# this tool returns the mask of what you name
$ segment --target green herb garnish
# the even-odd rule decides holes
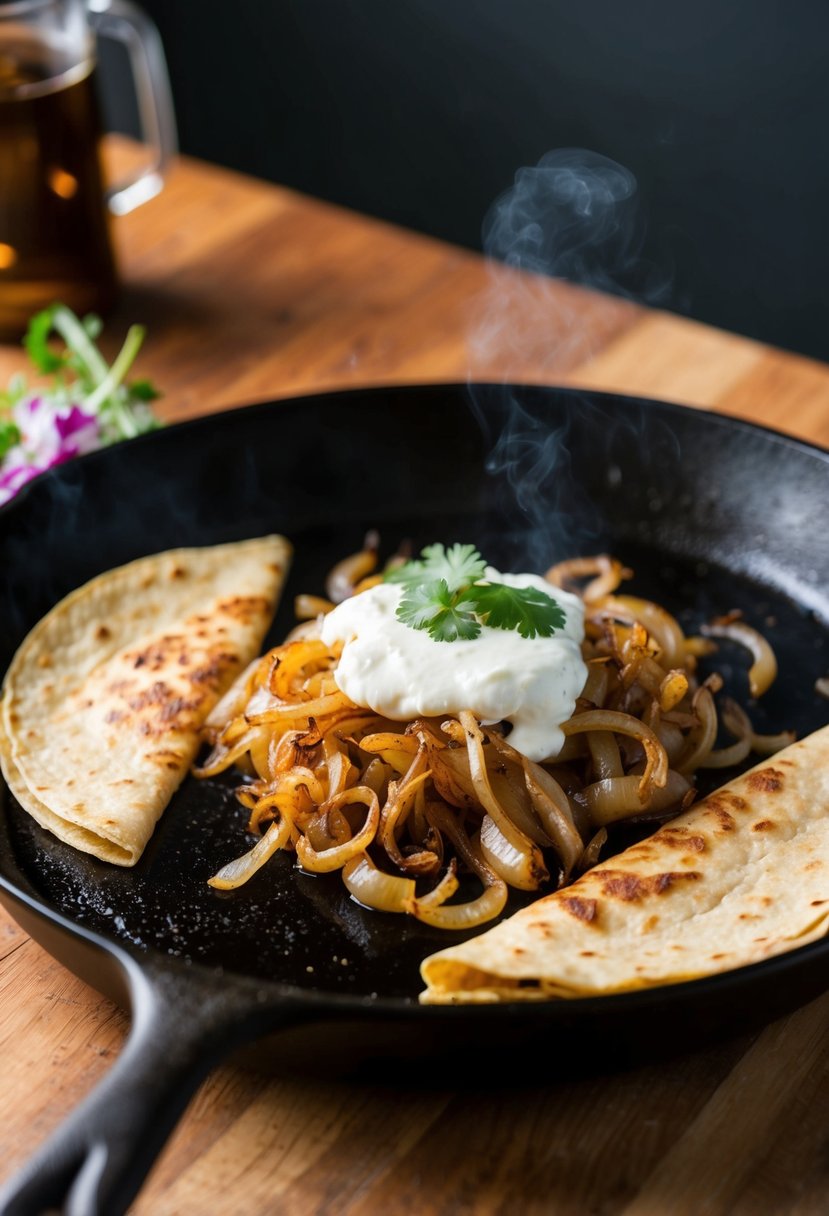
[[[131,325],[121,350],[110,365],[96,345],[102,322],[95,316],[80,318],[62,304],[55,304],[32,317],[23,343],[42,382],[30,386],[22,374],[16,375],[5,389],[0,389],[0,506],[9,500],[38,473],[79,455],[120,440],[132,438],[159,425],[150,404],[159,394],[146,378],[130,382],[126,379],[144,338],[144,327]]]
[[[145,327],[136,324],[130,327],[121,350],[110,366],[95,344],[102,330],[102,320],[93,314],[80,318],[62,304],[55,304],[34,316],[30,321],[24,340],[25,349],[38,372],[53,378],[50,388],[37,391],[40,397],[48,397],[59,409],[73,402],[99,418],[103,443],[133,437],[159,425],[147,405],[161,395],[148,380],[142,378],[127,384],[126,377],[145,338]],[[62,339],[64,347],[56,347],[51,340],[55,337]]]
[[[427,630],[434,641],[472,640],[480,635],[482,626],[518,632],[523,638],[548,637],[565,625],[565,612],[553,597],[534,587],[517,588],[484,579],[486,564],[474,546],[456,544],[447,550],[442,544],[434,544],[422,549],[421,558],[406,563],[386,576],[386,581],[403,585],[403,594],[395,614],[402,623],[414,629]]]
[[[14,447],[20,442],[20,432],[17,426],[13,422],[4,420],[0,417],[0,460]]]
[[[426,582],[443,579],[451,593],[466,587],[485,576],[485,562],[473,545],[454,544],[448,551],[441,543],[425,546],[422,551],[420,560],[412,559],[386,576],[386,581],[403,584],[407,588],[416,587]]]

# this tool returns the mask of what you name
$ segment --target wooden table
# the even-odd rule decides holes
[[[113,346],[133,319],[147,322],[150,334],[138,366],[164,388],[163,414],[170,421],[250,401],[355,384],[496,378],[574,384],[660,397],[750,418],[829,445],[829,367],[712,328],[552,282],[492,271],[477,255],[186,159],[177,166],[162,196],[115,224],[126,292],[107,333]],[[428,1091],[402,1096],[395,1087],[265,1079],[226,1066],[204,1084],[133,1208],[141,1216],[296,1214],[504,1213],[701,1214],[824,1213],[829,1182],[829,994],[757,1035],[619,1076],[491,1095]],[[126,1015],[71,976],[0,912],[0,1067],[3,1076],[0,1176],[7,1176],[107,1070],[127,1033]],[[22,365],[20,352],[0,347],[0,380]]]

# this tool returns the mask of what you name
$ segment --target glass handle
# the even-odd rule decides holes
[[[151,153],[151,160],[136,173],[107,191],[109,209],[118,216],[128,213],[160,192],[168,164],[177,149],[176,123],[168,73],[162,43],[156,26],[142,10],[128,0],[89,0],[90,21],[97,34],[122,43],[127,50],[136,93],[142,136]]]

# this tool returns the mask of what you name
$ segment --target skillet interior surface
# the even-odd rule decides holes
[[[758,428],[673,406],[563,390],[482,386],[475,391],[472,412],[466,387],[436,386],[330,394],[202,419],[75,462],[40,481],[0,515],[0,561],[3,567],[1,668],[30,628],[59,597],[94,575],[138,556],[179,545],[209,544],[280,530],[293,541],[296,558],[268,644],[277,643],[293,623],[292,601],[298,591],[320,592],[326,571],[376,527],[389,554],[404,537],[418,547],[435,539],[473,541],[500,569],[542,569],[568,555],[611,551],[636,570],[631,592],[664,602],[690,631],[716,613],[738,608],[769,637],[779,657],[780,679],[752,713],[761,731],[792,727],[800,736],[826,723],[829,712],[813,686],[829,669],[829,540],[818,524],[829,484],[828,454]],[[413,1003],[420,988],[418,965],[425,955],[457,939],[408,919],[364,910],[350,899],[338,876],[311,876],[294,870],[287,855],[279,855],[237,893],[216,893],[204,881],[224,862],[248,848],[244,812],[233,799],[233,780],[202,782],[189,778],[168,808],[145,854],[134,869],[115,868],[75,852],[43,831],[5,794],[0,836],[0,873],[9,885],[140,958],[147,950],[314,992]],[[746,653],[725,646],[715,660],[732,694],[747,703]],[[824,965],[829,949],[822,943],[800,952],[809,968]],[[680,1002],[693,985],[679,985],[664,992]]]

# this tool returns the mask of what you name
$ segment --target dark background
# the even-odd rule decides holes
[[[479,249],[483,216],[520,166],[533,165],[550,149],[579,146],[611,157],[631,170],[639,182],[639,212],[648,232],[641,254],[662,289],[654,294],[639,269],[628,266],[615,273],[619,289],[701,319],[818,357],[829,358],[827,203],[829,199],[829,4],[821,0],[697,0],[680,5],[667,0],[241,0],[143,0],[162,32],[170,67],[184,151]],[[569,261],[565,273],[581,277]]]

